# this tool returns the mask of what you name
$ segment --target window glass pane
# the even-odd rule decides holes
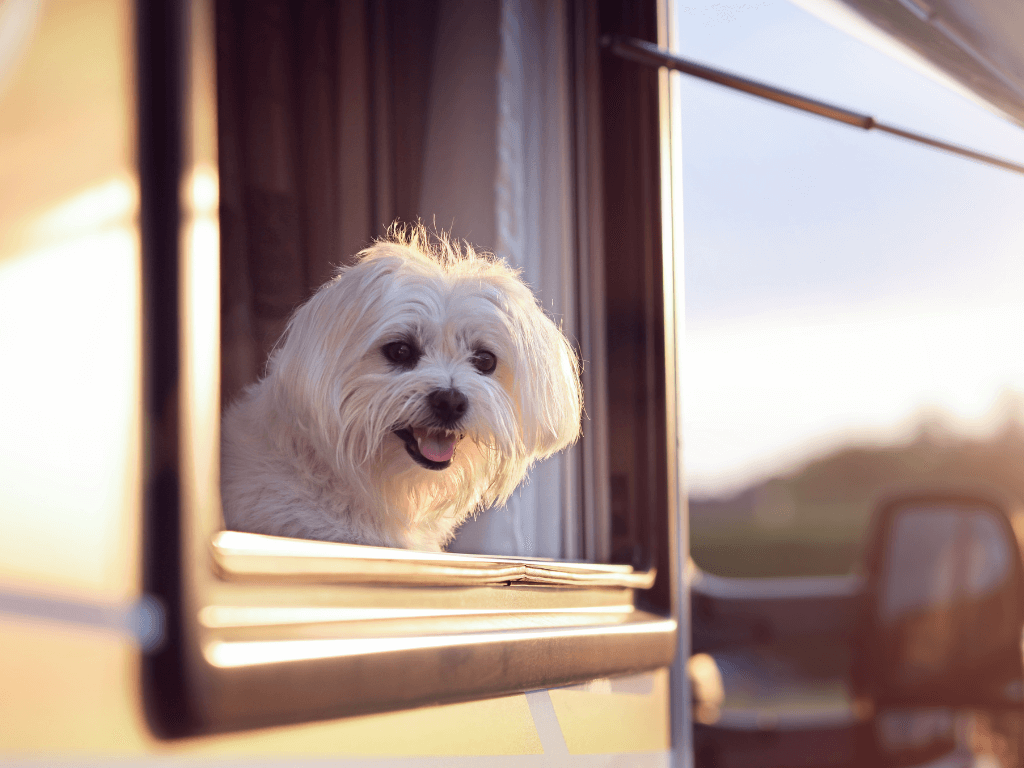
[[[958,544],[963,537],[962,528],[967,522],[963,513],[956,509],[945,510],[928,508],[918,509],[911,508],[900,511],[894,522],[889,548],[881,581],[884,586],[879,613],[882,620],[890,622],[916,612],[932,609],[949,608],[962,591],[963,585],[957,583],[958,553]]]
[[[1013,568],[1012,561],[1013,554],[1010,549],[1009,542],[995,517],[988,513],[977,513],[970,518],[969,549],[965,555],[966,565],[965,584],[964,593],[973,597],[984,597],[993,593],[999,587],[1012,577]]]
[[[687,372],[685,442],[694,558],[707,569],[740,575],[844,572],[852,566],[876,495],[892,483],[987,481],[1014,493],[1024,492],[1024,430],[1021,426],[1024,357],[1024,177],[883,135],[846,127],[684,77]],[[797,6],[778,0],[753,5],[707,1],[680,7],[683,55],[868,114],[888,123],[1024,162],[1024,131],[920,72],[829,26]]]

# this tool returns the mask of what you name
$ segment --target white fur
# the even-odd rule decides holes
[[[252,386],[224,413],[221,478],[223,512],[228,529],[294,537],[429,550],[441,550],[464,520],[479,508],[504,502],[536,460],[550,455],[577,440],[580,426],[581,397],[577,359],[564,336],[542,310],[531,292],[504,262],[441,240],[431,245],[422,228],[378,243],[363,252],[355,265],[343,269],[295,312],[268,363],[267,376]],[[470,406],[455,429],[464,435],[447,470],[421,468],[410,456],[394,428],[429,426],[431,415],[425,397],[433,390],[451,388],[466,394]],[[423,355],[412,370],[400,370],[384,356],[383,345],[409,336],[417,340]],[[480,348],[497,355],[497,369],[488,376],[473,366],[472,357]]]

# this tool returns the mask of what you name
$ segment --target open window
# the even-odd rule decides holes
[[[672,240],[673,204],[666,76],[599,55],[600,34],[627,34],[657,42],[665,20],[653,2],[473,2],[285,3],[200,1],[138,6],[140,159],[147,409],[146,589],[165,603],[167,639],[143,664],[148,711],[155,730],[173,736],[501,695],[668,665],[678,642],[679,517],[675,335],[677,269]],[[394,220],[431,222],[517,265],[580,348],[587,418],[579,447],[536,468],[530,484],[503,510],[490,510],[462,532],[451,553],[425,553],[224,532],[219,507],[218,468],[220,407],[255,378],[293,307]]]

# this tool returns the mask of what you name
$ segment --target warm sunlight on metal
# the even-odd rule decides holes
[[[5,375],[0,378],[0,401],[6,403],[0,446],[0,576],[17,581],[32,578],[45,583],[55,578],[52,562],[61,561],[60,588],[95,589],[111,583],[111,574],[120,567],[115,554],[129,528],[123,514],[134,507],[138,434],[140,314],[138,245],[134,223],[137,197],[133,183],[118,177],[93,187],[39,215],[30,228],[36,248],[6,257],[0,264],[0,349],[4,349]]]
[[[0,582],[12,587],[29,584],[49,592],[84,594],[114,601],[134,598],[139,560],[135,555],[140,469],[140,269],[137,221],[138,191],[134,168],[131,4],[121,0],[77,0],[63,3],[32,0],[0,1],[0,346],[4,369],[0,381],[0,532]]]
[[[703,725],[713,725],[719,721],[725,698],[724,682],[720,671],[713,657],[705,653],[698,653],[690,657],[686,665],[686,670],[692,690],[694,703],[694,718]]]
[[[603,606],[515,609],[504,607],[499,611],[492,609],[453,609],[423,608],[299,607],[206,606],[199,611],[199,622],[207,628],[218,628],[349,621],[371,621],[433,617],[484,617],[490,615],[517,613],[564,615],[570,613],[591,614],[595,616],[610,616],[630,614],[635,608],[629,604]]]
[[[204,165],[200,165],[195,168],[191,176],[189,184],[189,201],[194,215],[216,217],[219,204],[219,182],[216,168]]]
[[[116,178],[87,190],[54,208],[40,217],[32,228],[33,235],[39,240],[64,239],[124,222],[133,217],[138,205],[138,194],[136,186],[132,180],[127,178]]]
[[[205,645],[203,653],[208,662],[214,666],[223,668],[242,667],[251,665],[370,655],[435,648],[471,648],[489,643],[507,641],[507,635],[489,632],[430,636],[388,637],[237,642],[213,641]],[[572,628],[572,637],[579,638],[598,635],[648,633],[657,634],[665,631],[665,622],[651,622],[645,624]],[[516,640],[525,642],[566,637],[566,629],[551,629],[522,630],[516,633]]]
[[[378,654],[427,648],[447,648],[456,645],[475,645],[483,640],[478,636],[468,635],[456,638],[451,636],[425,637],[419,636],[407,637],[272,641],[258,642],[211,642],[204,650],[204,654],[210,663],[218,667],[240,667],[260,664]]]
[[[197,492],[190,497],[202,504],[216,504],[218,494],[220,384],[219,377],[220,322],[219,311],[219,271],[218,180],[216,168],[201,165],[194,168],[188,179],[186,193],[186,219],[183,229],[185,244],[183,256],[183,286],[185,291],[184,342],[187,350],[183,357],[184,381],[190,383],[182,406],[188,409],[187,429],[192,431],[184,436],[183,445],[188,447],[186,481],[194,484]],[[220,510],[206,510],[203,519],[217,519]]]

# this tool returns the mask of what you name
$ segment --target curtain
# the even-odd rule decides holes
[[[292,310],[395,220],[415,221],[419,210],[419,192],[438,3],[413,0],[354,2],[342,0],[219,0],[217,7],[217,43],[222,283],[222,400],[228,403],[243,387],[257,379]]]
[[[495,213],[495,252],[521,271],[522,278],[533,287],[543,305],[573,341],[577,340],[577,267],[573,227],[574,208],[571,101],[566,6],[561,0],[501,0],[491,29],[465,30],[465,34],[492,36],[498,49],[494,75],[496,98],[495,134],[496,162],[492,196]],[[464,525],[451,547],[453,551],[576,559],[580,557],[579,448],[575,447],[538,464],[502,510],[493,510]]]
[[[423,222],[507,259],[536,291],[546,310],[576,339],[576,272],[571,154],[571,103],[565,0],[381,0],[373,3],[338,0],[219,0],[217,8],[222,277],[222,400],[227,403],[259,376],[293,309],[394,221]],[[505,508],[488,511],[465,525],[451,548],[456,551],[574,558],[579,556],[578,450],[570,450],[541,464]]]

